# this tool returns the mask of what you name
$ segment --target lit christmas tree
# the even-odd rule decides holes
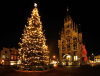
[[[42,24],[40,20],[40,17],[38,13],[37,5],[35,2],[34,7],[35,7],[32,12],[31,17],[32,18],[28,18],[27,26],[28,25],[27,27],[25,24],[25,27],[23,31],[24,33],[22,35],[21,42],[18,43],[20,47],[18,50],[19,50],[18,64],[29,65],[35,65],[44,63],[47,64],[49,63],[49,57],[48,53],[49,55],[48,47],[46,46],[46,42],[45,35],[43,33],[42,28]]]

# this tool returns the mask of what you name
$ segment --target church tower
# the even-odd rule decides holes
[[[70,63],[73,63],[70,65],[75,65],[73,64],[77,62],[75,61],[79,62],[78,61],[80,62],[82,58],[81,46],[82,40],[82,33],[78,33],[78,25],[74,23],[76,22],[73,23],[73,21],[70,15],[69,14],[69,10],[67,7],[67,16],[65,20],[64,18],[64,29],[62,28],[61,34],[61,38],[62,39],[58,40],[59,56],[59,60],[60,62],[65,61],[67,64],[70,60]]]

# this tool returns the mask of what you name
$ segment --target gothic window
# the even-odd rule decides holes
[[[69,25],[67,25],[67,28],[69,28]]]
[[[63,45],[62,47],[62,51],[65,51],[65,47]]]
[[[63,39],[62,44],[63,45],[65,41]]]
[[[70,39],[67,39],[67,42],[70,43]]]
[[[78,52],[76,51],[74,51],[74,56],[78,55]]]
[[[70,45],[67,45],[67,48],[70,48]]]
[[[62,45],[62,49],[65,49],[64,45],[63,47]]]
[[[67,30],[66,33],[66,35],[70,34],[70,30]]]
[[[78,49],[77,48],[77,44],[73,44],[74,50]]]
[[[75,36],[73,39],[74,42],[77,42],[77,38]]]

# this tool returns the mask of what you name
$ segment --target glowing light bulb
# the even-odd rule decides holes
[[[34,6],[37,7],[37,5],[38,4],[34,3]]]

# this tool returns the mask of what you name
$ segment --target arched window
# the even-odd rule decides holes
[[[67,25],[67,28],[69,28],[69,25]]]
[[[73,44],[74,50],[78,49],[77,48],[77,44]]]
[[[75,36],[73,39],[73,42],[77,42],[77,38]]]
[[[66,32],[66,36],[68,34],[70,34],[70,30],[67,30]]]
[[[64,45],[63,47],[62,45],[62,49],[65,49]]]

